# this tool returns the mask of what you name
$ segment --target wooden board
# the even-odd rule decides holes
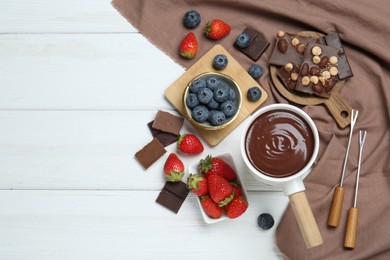
[[[194,127],[209,145],[214,146],[218,144],[221,141],[232,131],[246,118],[251,114],[266,100],[268,96],[265,90],[261,87],[257,81],[253,79],[241,65],[220,45],[216,45],[203,56],[195,63],[180,77],[171,85],[165,90],[165,96],[178,111],[187,119],[186,113],[184,112],[183,97],[184,90],[189,82],[198,75],[205,72],[216,71],[212,66],[212,61],[216,54],[225,54],[228,58],[228,66],[222,71],[218,71],[230,76],[237,82],[241,90],[242,96],[243,96],[241,108],[235,120],[223,129],[215,130],[205,130],[200,128],[193,124]],[[251,102],[247,100],[246,95],[248,88],[255,86],[260,88],[262,92],[262,97],[257,102]]]
[[[294,93],[290,92],[284,85],[277,75],[277,71],[278,67],[271,65],[270,68],[270,73],[273,84],[278,91],[288,100],[297,104],[304,105],[317,105],[321,104],[325,105],[325,106],[340,128],[345,128],[350,124],[351,120],[351,114],[352,108],[344,99],[339,92],[345,81],[344,80],[337,83],[334,87],[329,98],[324,98],[298,93],[299,92]],[[301,32],[297,34],[306,37],[320,37],[324,35],[316,32],[307,31],[309,32]]]

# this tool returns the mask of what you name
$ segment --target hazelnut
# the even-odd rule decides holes
[[[317,46],[313,46],[311,51],[313,55],[318,56],[322,54],[322,50],[321,47]]]
[[[330,78],[331,76],[330,72],[328,71],[323,71],[322,73],[322,77],[326,80]]]
[[[330,64],[334,64],[333,65],[338,63],[338,58],[335,56],[331,56],[329,60]]]
[[[286,40],[284,39],[279,39],[277,43],[278,50],[283,53],[287,53],[286,52],[288,48],[288,44]]]
[[[319,64],[321,60],[322,59],[318,56],[313,56],[312,61],[314,64]]]
[[[296,81],[298,78],[298,73],[294,72],[293,73],[292,72],[290,76],[291,80]]]
[[[312,87],[313,91],[319,94],[321,94],[324,90],[324,88],[319,84],[314,84]]]
[[[338,68],[336,67],[332,67],[329,69],[330,75],[335,76],[338,74]]]
[[[312,75],[316,75],[316,76],[320,75],[320,69],[316,67],[311,67],[309,71],[310,74]]]
[[[300,42],[298,38],[294,37],[291,41],[291,44],[294,46],[298,45]]]
[[[284,37],[285,33],[284,31],[278,31],[277,33],[277,37],[280,38]]]
[[[325,80],[323,76],[319,76],[318,78],[322,85],[325,85]]]
[[[288,72],[290,72],[293,68],[293,64],[292,63],[288,63],[284,66],[284,70]]]
[[[302,77],[301,81],[302,85],[306,86],[310,84],[310,78],[307,76],[303,76],[305,77]]]
[[[310,78],[310,82],[314,84],[317,84],[319,82],[319,78],[316,76],[311,76]]]
[[[304,63],[301,68],[301,75],[303,76],[307,76],[309,71],[309,67],[307,63]]]
[[[301,53],[304,53],[306,47],[305,44],[299,44],[297,47],[297,51]]]

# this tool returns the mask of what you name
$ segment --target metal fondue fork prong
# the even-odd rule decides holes
[[[328,219],[328,226],[335,227],[337,227],[339,223],[340,219],[341,211],[343,203],[344,195],[344,191],[343,184],[345,173],[350,146],[351,141],[353,132],[353,129],[357,120],[358,115],[358,111],[356,110],[352,110],[351,115],[351,122],[349,138],[345,156],[344,161],[342,173],[340,183],[338,187],[336,187],[334,192],[332,202]]]
[[[356,180],[355,188],[354,205],[349,209],[344,242],[344,247],[351,249],[355,248],[356,240],[357,227],[358,217],[357,198],[359,185],[360,170],[361,166],[361,161],[363,148],[365,141],[367,132],[361,130],[359,133],[359,156],[357,173]]]

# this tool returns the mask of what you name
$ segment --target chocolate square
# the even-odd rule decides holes
[[[149,167],[156,161],[164,154],[166,153],[166,150],[156,138],[152,138],[154,139],[146,145],[140,150],[135,154],[136,159],[140,162],[142,166],[146,169]]]
[[[182,205],[184,201],[183,199],[176,195],[164,189],[160,191],[160,193],[156,200],[156,202],[170,210],[177,214]]]
[[[157,199],[156,198],[156,202],[165,207],[176,213],[178,212],[186,198],[189,193],[189,190],[184,182],[180,181],[178,182],[166,182]]]
[[[176,135],[180,135],[180,130],[185,120],[181,117],[176,116],[167,112],[166,112],[159,110],[157,113],[152,125],[152,128],[163,132],[170,133]]]
[[[165,147],[175,142],[179,139],[179,135],[175,135],[151,128],[154,121],[152,121],[147,124],[151,132],[153,137],[155,138]]]
[[[263,35],[252,28],[248,27],[247,26],[242,33],[246,33],[249,37],[249,41],[250,43],[248,47],[244,48],[239,47],[236,43],[234,43],[234,47],[239,50],[248,57],[254,61],[257,61],[265,50],[266,50],[270,43],[267,41]]]

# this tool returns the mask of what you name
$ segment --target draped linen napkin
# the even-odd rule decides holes
[[[273,88],[268,72],[268,61],[273,48],[276,32],[280,30],[292,33],[303,31],[317,31],[325,34],[335,32],[339,34],[355,77],[348,79],[341,90],[341,94],[351,106],[359,111],[359,115],[353,136],[344,184],[345,195],[339,228],[327,228],[327,220],[334,189],[339,183],[345,153],[349,134],[349,128],[339,129],[323,105],[302,107],[312,118],[318,127],[320,138],[320,149],[317,162],[312,172],[305,180],[306,192],[324,241],[323,245],[310,249],[306,248],[291,208],[288,207],[276,231],[276,244],[285,257],[291,259],[390,259],[390,133],[389,129],[390,117],[390,21],[389,17],[390,2],[385,0],[370,1],[360,0],[353,1],[269,0],[241,0],[237,1],[225,0],[159,0],[113,0],[112,4],[121,14],[149,40],[183,67],[188,68],[215,44],[221,44],[237,59],[244,68],[248,68],[254,62],[232,47],[235,38],[248,25],[262,33],[272,43],[257,63],[266,69],[259,81],[269,94],[266,104],[288,102]],[[357,169],[358,147],[358,132],[361,128],[367,130],[367,137],[362,159],[358,204],[359,214],[356,249],[348,250],[343,248],[343,242],[348,209],[352,207]],[[183,13],[194,8],[201,14],[202,20],[200,26],[192,30],[197,36],[199,43],[198,56],[192,60],[183,60],[178,53],[178,46],[182,38],[190,31],[182,26]],[[231,25],[233,31],[225,38],[216,42],[207,39],[201,34],[206,21],[219,18]]]

